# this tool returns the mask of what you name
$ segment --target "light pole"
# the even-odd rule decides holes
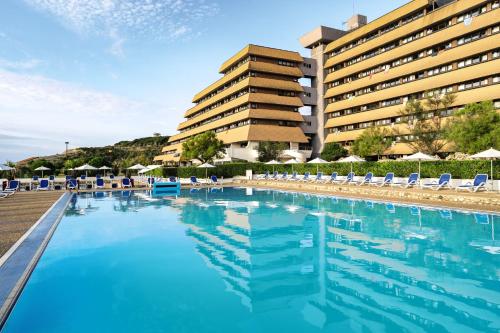
[[[68,146],[69,142],[67,140],[65,143],[66,147],[65,154],[66,159],[67,158]]]

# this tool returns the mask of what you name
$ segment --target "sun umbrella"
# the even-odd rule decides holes
[[[10,171],[14,169],[15,168],[10,167],[6,165],[0,164],[0,171]]]
[[[200,165],[199,164],[198,168],[205,168],[206,170],[206,178],[208,178],[208,168],[215,168],[215,166],[208,163],[204,163]]]
[[[293,165],[296,164],[300,163],[300,161],[298,161],[298,160],[294,158],[295,159],[291,159],[284,162],[284,164],[291,165],[292,165],[292,173],[294,172]]]
[[[93,166],[88,164],[85,164],[81,166],[74,169],[75,170],[84,170],[87,177],[88,173],[87,175],[88,170],[98,170],[97,168]]]
[[[110,170],[113,169],[107,166],[102,166],[98,169],[100,170],[104,170],[104,176],[106,176],[106,170]]]
[[[275,165],[279,165],[283,163],[280,162],[275,160],[271,160],[271,161],[264,163],[267,165],[273,165],[273,174],[274,172],[274,167]]]
[[[141,170],[146,168],[146,167],[140,164],[137,164],[132,166],[126,169],[130,170]]]
[[[337,162],[340,163],[350,163],[351,165],[351,173],[353,170],[353,163],[358,162],[362,162],[366,161],[365,159],[356,155],[352,155],[347,157],[339,159]]]
[[[420,180],[421,166],[421,161],[432,161],[439,160],[439,158],[425,154],[421,152],[417,152],[417,153],[407,156],[403,157],[402,160],[417,161],[418,161],[418,170],[419,178]]]
[[[41,166],[37,168],[36,167],[35,171],[41,171],[42,177],[43,179],[43,173],[44,171],[48,171],[52,169],[49,168],[44,166]]]
[[[316,164],[317,166],[317,174],[319,171],[319,164],[325,164],[330,163],[318,157],[312,160],[307,162],[309,164]]]
[[[491,175],[492,189],[493,191],[493,160],[498,159],[500,159],[500,151],[491,148],[487,150],[476,154],[471,156],[471,158],[476,159],[485,159],[490,160],[490,165],[491,171],[490,169]]]

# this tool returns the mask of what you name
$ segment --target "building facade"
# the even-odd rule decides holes
[[[374,126],[386,128],[393,144],[384,154],[398,156],[410,154],[414,151],[406,142],[413,140],[410,129],[412,120],[402,112],[408,100],[423,100],[428,93],[452,93],[457,97],[447,109],[427,113],[428,118],[443,117],[444,124],[455,111],[470,103],[491,100],[500,110],[500,9],[500,0],[414,0],[369,23],[364,15],[355,15],[346,22],[345,30],[321,26],[299,38],[302,46],[310,50],[310,58],[305,58],[294,52],[249,45],[225,62],[220,69],[223,77],[196,95],[193,101],[196,105],[185,113],[186,121],[179,125],[180,133],[171,138],[169,144],[156,159],[165,163],[179,163],[183,141],[203,131],[214,130],[227,146],[224,161],[240,160],[253,161],[257,159],[257,146],[259,141],[271,141],[286,142],[289,146],[284,156],[301,160],[319,156],[325,143],[336,142],[348,148],[366,129]],[[452,145],[445,145],[442,152],[453,151]],[[303,112],[304,107],[310,108],[308,113]]]
[[[374,126],[386,127],[394,143],[385,153],[389,155],[405,155],[413,152],[407,141],[412,139],[408,124],[411,120],[404,116],[401,111],[409,99],[423,99],[429,91],[436,93],[453,93],[457,98],[448,109],[428,114],[429,118],[450,116],[456,110],[470,103],[493,99],[499,107],[500,91],[498,84],[500,80],[500,20],[499,1],[471,0],[440,1],[414,0],[367,24],[360,23],[356,29],[352,30],[328,44],[324,51],[325,95],[325,142],[336,142],[348,146],[367,128]],[[449,145],[444,147],[444,151],[454,149]]]
[[[178,125],[179,133],[171,137],[167,146],[163,148],[162,154],[154,159],[170,165],[188,161],[182,161],[182,144],[194,135],[213,130],[226,145],[225,157],[215,162],[236,161],[256,161],[258,156],[257,146],[260,141],[284,142],[288,148],[283,152],[286,156],[304,161],[312,155],[308,137],[304,133],[302,126],[304,119],[299,110],[309,98],[298,80],[304,76],[303,70],[310,67],[299,53],[254,45],[248,45],[221,65],[219,72],[224,76],[194,96],[193,100],[194,106],[185,112],[185,121]]]

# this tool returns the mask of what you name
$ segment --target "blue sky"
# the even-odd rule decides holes
[[[70,141],[70,147],[102,145],[149,135],[155,132],[172,135],[185,110],[191,106],[191,98],[198,91],[220,77],[217,71],[223,61],[249,43],[299,51],[307,57],[307,50],[302,50],[297,38],[320,24],[340,28],[344,21],[353,14],[353,2],[346,0],[250,0],[244,1],[230,0],[1,0],[0,5],[0,160],[19,160],[27,157],[56,153],[64,150],[64,141]],[[405,3],[400,0],[355,0],[354,11],[367,15],[370,21]]]

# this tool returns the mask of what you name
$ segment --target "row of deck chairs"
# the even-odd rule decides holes
[[[222,185],[222,183],[218,178],[217,176],[213,175],[211,176],[210,176],[208,185]],[[194,186],[201,186],[202,184],[202,183],[198,181],[197,177],[193,176],[191,176],[190,179],[190,184]]]
[[[324,177],[323,173],[319,172],[313,178],[308,171],[302,176],[297,175],[296,171],[289,176],[287,172],[283,172],[280,176],[279,172],[275,172],[271,175],[267,171],[265,174],[257,177],[257,179],[280,181],[288,181],[320,183],[326,184],[328,183],[350,185],[368,185],[381,187],[386,186],[396,186],[406,188],[414,187],[419,185],[420,176],[419,173],[411,173],[406,181],[402,182],[394,182],[394,173],[390,172],[386,174],[383,180],[377,181],[373,180],[373,172],[368,172],[361,180],[355,180],[355,173],[351,172],[346,176],[340,179],[337,172],[333,172],[329,177]],[[486,186],[488,179],[488,174],[477,174],[472,182],[470,182],[456,186],[454,190],[467,190],[472,192],[476,192],[480,190],[486,190]],[[450,173],[445,173],[440,175],[439,179],[436,181],[420,184],[421,187],[436,190],[453,188],[451,184],[452,177]]]

